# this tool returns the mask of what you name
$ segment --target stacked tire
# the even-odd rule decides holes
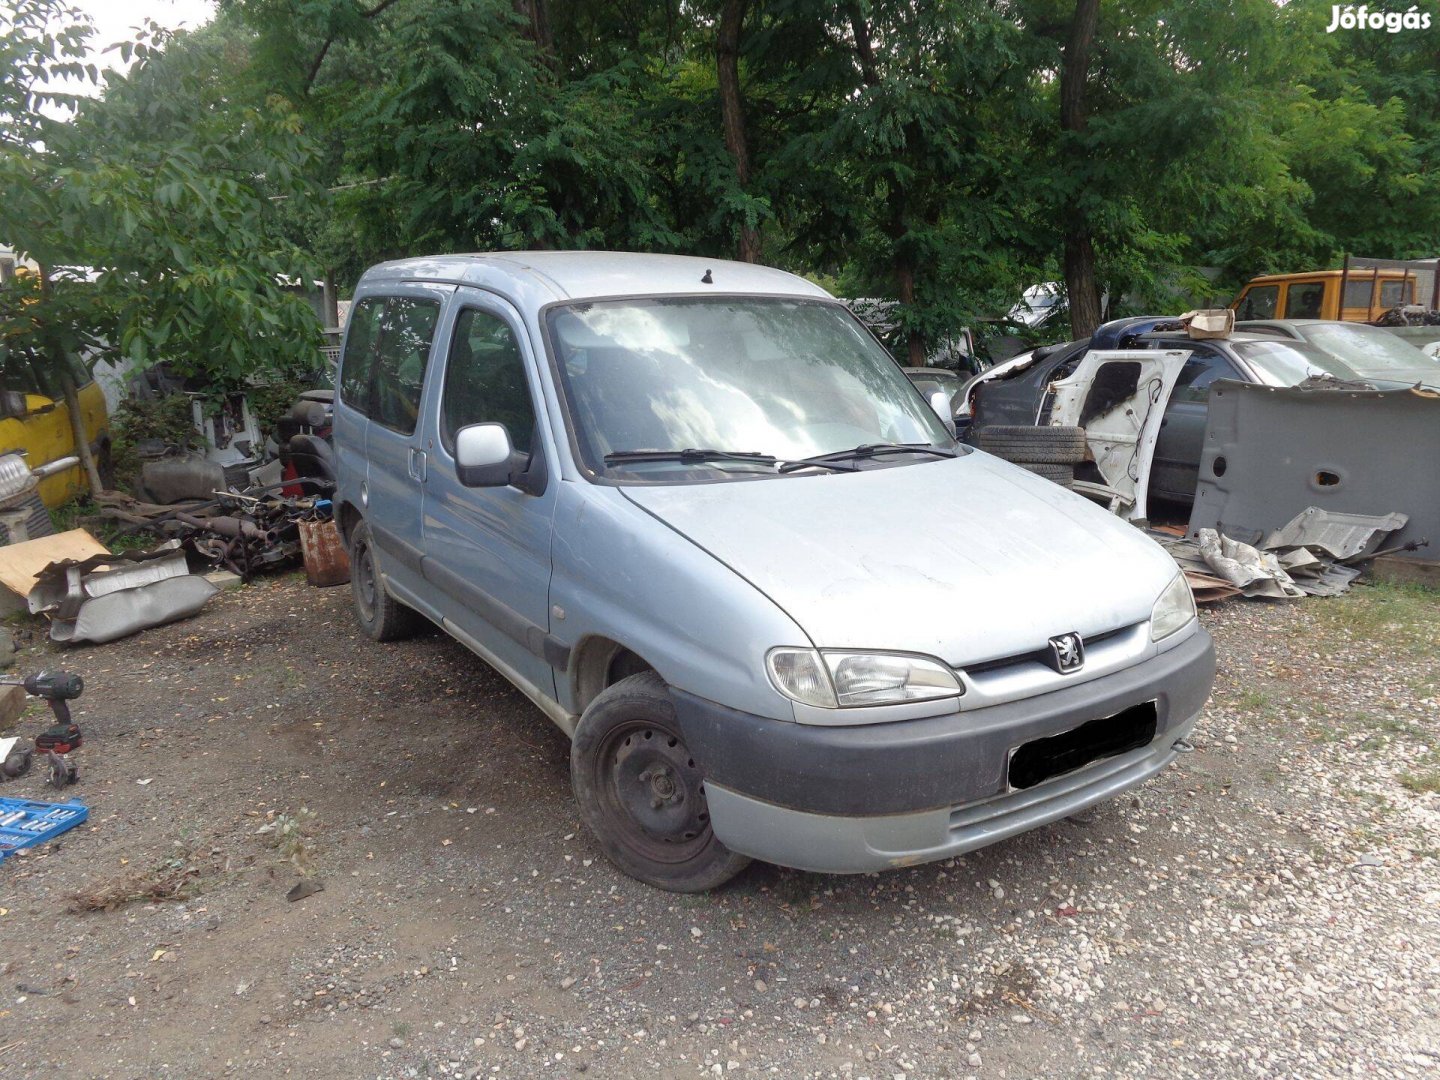
[[[1087,448],[1084,428],[1071,426],[1033,426],[991,425],[980,430],[977,439],[980,448],[1067,488],[1074,484],[1074,466],[1086,458]]]

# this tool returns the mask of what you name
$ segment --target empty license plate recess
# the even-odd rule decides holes
[[[1062,733],[1023,744],[1012,753],[1009,766],[1009,784],[1014,789],[1025,789],[1098,760],[1119,755],[1149,744],[1155,736],[1158,717],[1155,701],[1150,701],[1132,707],[1112,716],[1099,718]]]

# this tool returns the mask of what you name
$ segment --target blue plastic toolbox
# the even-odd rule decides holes
[[[42,843],[85,821],[88,816],[88,808],[81,802],[50,803],[0,797],[0,861],[22,848]]]

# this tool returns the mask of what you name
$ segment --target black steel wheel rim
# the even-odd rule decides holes
[[[374,562],[368,543],[362,543],[357,552],[357,572],[355,577],[357,588],[357,598],[363,617],[367,622],[373,618],[376,607],[377,585]]]
[[[657,863],[683,863],[697,856],[711,840],[710,820],[702,786],[703,776],[678,736],[664,725],[650,721],[633,721],[618,727],[607,736],[595,759],[600,808],[613,837],[636,854]]]

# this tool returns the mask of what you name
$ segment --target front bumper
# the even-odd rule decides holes
[[[705,768],[707,798],[714,832],[730,849],[785,866],[831,873],[864,872],[951,857],[1069,815],[1137,785],[1163,769],[1177,754],[1173,744],[1189,735],[1212,687],[1215,668],[1213,641],[1199,628],[1184,642],[1140,664],[1093,681],[1024,700],[934,718],[855,727],[821,727],[784,723],[743,713],[673,690],[677,717],[688,747]],[[1156,735],[1147,746],[1098,761],[1023,790],[1009,790],[1006,771],[1012,749],[1149,701],[1156,702]]]

